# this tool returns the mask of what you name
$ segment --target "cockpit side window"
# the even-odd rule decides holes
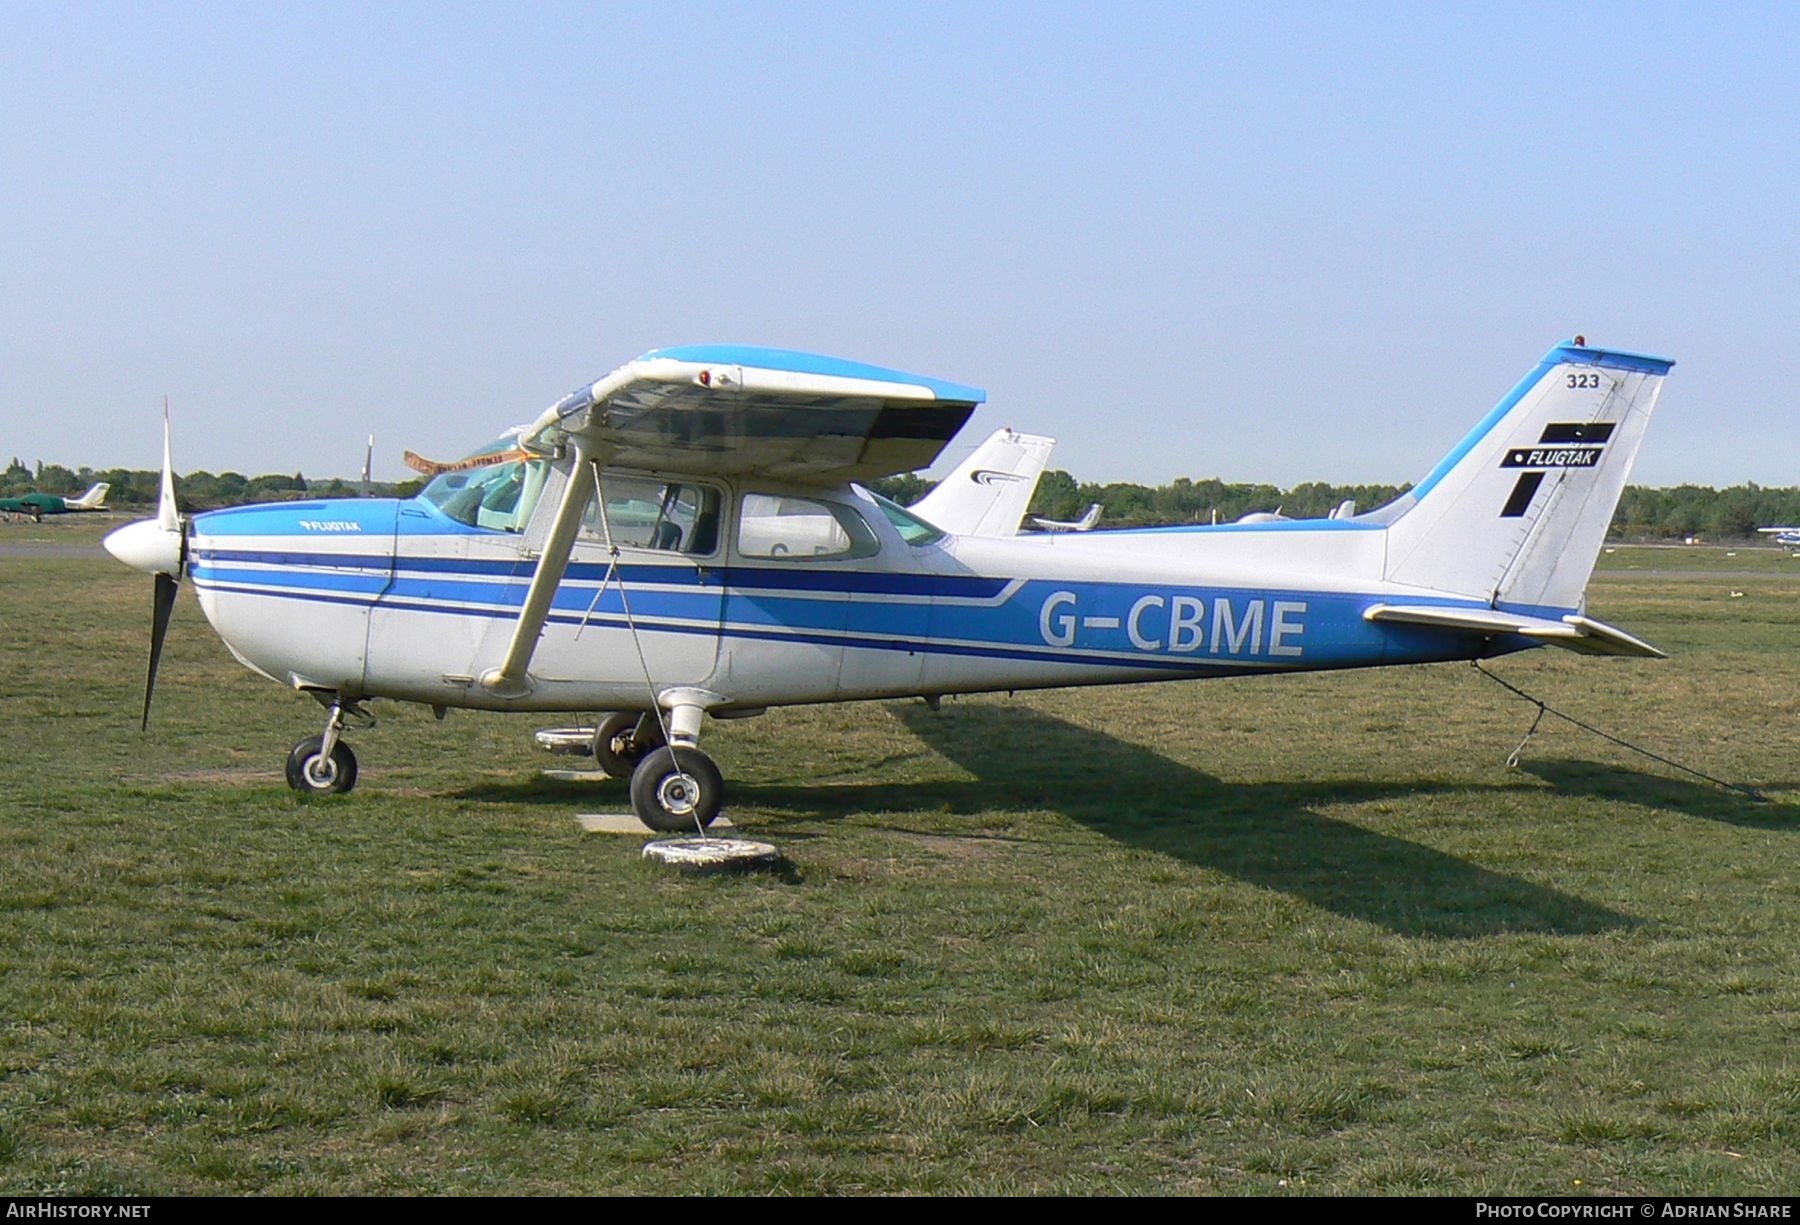
[[[621,476],[608,473],[601,476],[596,498],[589,502],[581,528],[582,537],[590,541],[611,542],[617,546],[677,552],[693,556],[710,556],[718,547],[721,496],[717,490],[703,485],[661,482],[653,479]],[[603,501],[605,509],[604,523],[598,511]]]

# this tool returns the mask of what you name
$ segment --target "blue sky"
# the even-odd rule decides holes
[[[1571,335],[1678,359],[1634,479],[1643,484],[1800,484],[1796,338],[1800,331],[1800,6],[1527,5],[330,5],[17,4],[0,7],[0,243],[0,459],[153,467],[163,394],[172,398],[177,468],[353,475],[373,431],[379,478],[401,477],[400,450],[457,455],[645,349],[724,341],[815,350],[983,386],[991,396],[950,457],[1002,424],[1058,436],[1055,465],[1097,480],[1416,480],[1555,342]]]

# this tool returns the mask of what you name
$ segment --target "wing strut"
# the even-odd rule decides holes
[[[577,436],[571,439],[574,455],[570,474],[522,606],[511,641],[501,665],[480,675],[481,687],[503,697],[517,697],[529,692],[532,686],[528,671],[538,640],[571,555],[573,545],[590,496],[594,489],[594,467],[585,442]]]

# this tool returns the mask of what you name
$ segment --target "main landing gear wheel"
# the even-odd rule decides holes
[[[634,810],[647,827],[660,832],[680,832],[706,828],[718,814],[723,800],[723,778],[716,764],[699,749],[685,746],[677,750],[665,745],[646,754],[631,775],[630,793]]]
[[[357,777],[357,763],[355,755],[347,744],[339,739],[328,757],[322,753],[324,737],[313,736],[296,743],[289,755],[286,765],[286,778],[290,787],[301,793],[318,795],[347,793],[354,787]]]
[[[632,777],[636,767],[646,754],[662,743],[661,728],[654,718],[631,712],[615,712],[607,715],[601,720],[593,736],[593,755],[599,768],[611,778],[625,779]]]

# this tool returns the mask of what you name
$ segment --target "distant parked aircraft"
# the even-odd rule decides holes
[[[45,515],[101,510],[110,487],[106,482],[93,484],[80,498],[67,499],[54,495],[33,491],[17,497],[0,498],[0,514],[31,517],[35,521],[41,521]]]
[[[1102,510],[1101,504],[1093,502],[1079,520],[1071,521],[1062,521],[1033,516],[1032,522],[1042,531],[1051,533],[1072,532],[1086,532],[1092,529],[1099,520]]]
[[[1298,522],[1293,518],[1282,513],[1282,509],[1278,506],[1274,512],[1250,512],[1240,517],[1235,523],[1242,524]],[[1349,520],[1356,516],[1357,502],[1353,499],[1347,499],[1343,501],[1326,516],[1326,521]]]

